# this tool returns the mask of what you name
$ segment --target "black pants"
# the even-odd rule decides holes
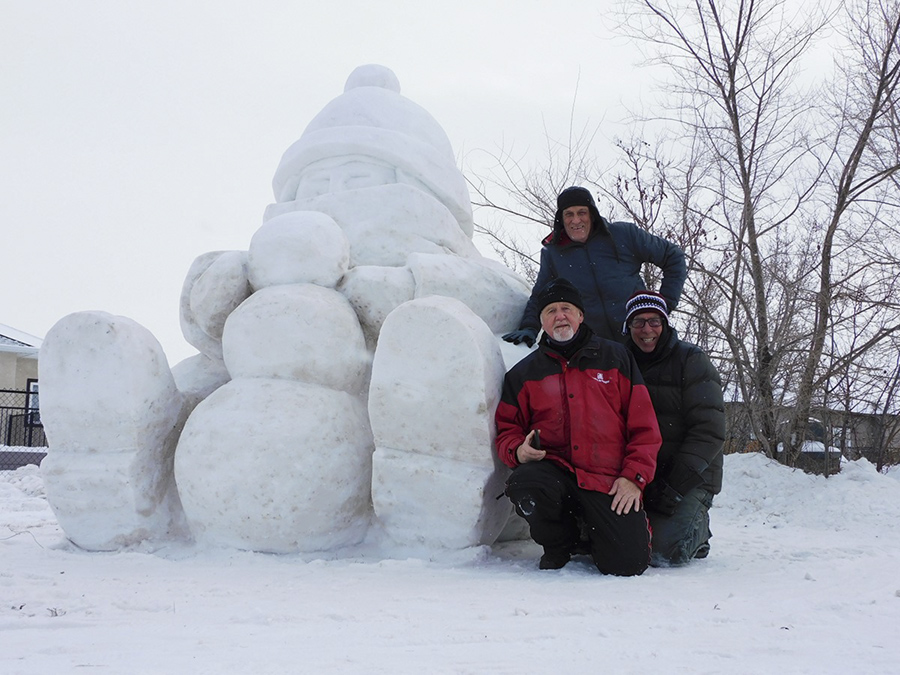
[[[713,495],[700,486],[686,493],[673,515],[662,514],[648,510],[648,517],[653,531],[651,565],[657,567],[682,565],[693,559],[702,546],[708,547],[711,538],[709,512],[712,505]]]
[[[548,552],[571,553],[579,543],[582,521],[588,535],[591,557],[601,573],[622,576],[640,575],[648,566],[650,558],[650,532],[646,515],[643,509],[618,516],[611,508],[612,498],[609,494],[580,489],[573,474],[549,461],[544,460],[522,464],[514,469],[506,484],[506,493],[515,506],[517,513],[529,523],[532,538]]]

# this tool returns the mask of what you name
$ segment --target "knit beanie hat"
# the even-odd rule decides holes
[[[575,206],[584,206],[588,207],[591,217],[592,226],[598,226],[601,221],[600,215],[590,191],[583,187],[573,186],[562,191],[557,198],[557,209],[554,221],[554,229],[559,230],[563,228],[563,221],[562,214],[565,209]]]
[[[633,315],[640,313],[651,311],[659,313],[668,324],[667,301],[661,294],[652,291],[642,290],[633,294],[626,303],[626,315],[622,330],[623,335],[628,335],[628,324]]]
[[[562,277],[551,281],[545,285],[539,293],[537,301],[539,312],[542,312],[547,305],[558,302],[566,302],[576,307],[584,313],[584,307],[581,295],[575,286],[570,282]]]

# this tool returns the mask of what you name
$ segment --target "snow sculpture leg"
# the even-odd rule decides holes
[[[48,500],[69,540],[89,550],[111,550],[147,539],[175,534],[182,525],[183,517],[172,477],[173,452],[188,409],[177,389],[161,346],[148,331],[133,321],[101,312],[83,312],[65,316],[49,331],[40,354],[41,412],[51,448],[42,465]]]
[[[179,443],[175,466],[179,488],[192,531],[198,541],[243,549],[280,553],[328,550],[361,542],[369,523],[369,483],[371,479],[371,437],[362,401],[346,393],[286,379],[233,379],[200,404],[189,419]]]
[[[511,508],[508,500],[495,499],[503,490],[507,470],[497,461],[493,450],[494,428],[493,414],[499,399],[504,367],[496,339],[483,321],[458,300],[435,296],[406,302],[389,315],[383,325],[373,365],[369,405],[369,414],[375,439],[372,494],[376,514],[388,534],[399,543],[457,548],[492,543],[508,520]]]

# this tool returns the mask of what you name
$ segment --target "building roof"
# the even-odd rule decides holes
[[[24,332],[18,330],[4,324],[0,324],[0,352],[11,352],[23,356],[36,358],[40,349],[42,343],[42,339]]]

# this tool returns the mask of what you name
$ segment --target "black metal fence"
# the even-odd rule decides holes
[[[46,452],[47,442],[40,416],[37,394],[29,391],[0,389],[0,447],[0,462],[0,470],[14,469],[27,464],[39,464]]]

